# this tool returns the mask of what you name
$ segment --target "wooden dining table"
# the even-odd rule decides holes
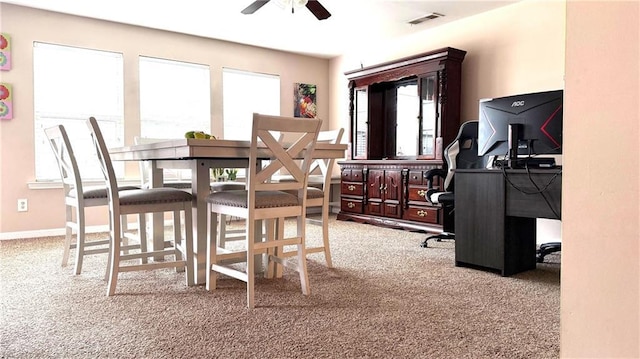
[[[200,284],[205,284],[206,266],[207,234],[207,205],[206,198],[210,191],[210,168],[247,168],[249,164],[250,141],[227,140],[217,139],[189,139],[185,138],[131,146],[113,148],[109,150],[112,161],[150,161],[150,181],[149,185],[153,188],[162,187],[164,182],[163,169],[190,169],[192,177],[191,192],[193,196],[193,233],[195,262],[195,283]],[[313,154],[313,158],[331,158],[340,159],[345,157],[347,144],[317,143]],[[164,219],[161,215],[154,215],[151,224],[154,248],[162,248],[164,244]],[[264,151],[258,151],[261,160],[269,160],[271,155],[265,147]]]

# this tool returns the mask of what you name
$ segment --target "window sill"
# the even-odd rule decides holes
[[[34,182],[28,182],[27,185],[30,190],[36,190],[59,189],[63,187],[63,186],[61,181],[36,181]],[[129,179],[127,180],[122,180],[118,182],[119,185],[123,185],[140,186],[140,179]],[[104,181],[99,181],[89,181],[83,182],[83,186],[99,186],[104,184]]]

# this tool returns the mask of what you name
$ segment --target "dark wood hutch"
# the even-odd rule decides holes
[[[443,167],[443,150],[456,136],[460,125],[461,67],[466,51],[451,48],[445,48],[397,60],[344,73],[349,80],[349,111],[350,123],[348,160],[339,162],[341,169],[341,210],[338,215],[338,219],[405,229],[438,232],[442,231],[442,215],[440,206],[429,203],[424,196],[428,185],[424,176],[428,170]]]

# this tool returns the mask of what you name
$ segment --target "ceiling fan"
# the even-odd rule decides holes
[[[295,8],[306,6],[311,12],[319,20],[323,20],[329,18],[331,15],[324,6],[320,4],[318,0],[276,0],[281,7],[285,8],[290,6],[293,12]],[[243,14],[252,14],[263,6],[271,0],[256,0],[246,8],[240,12]]]

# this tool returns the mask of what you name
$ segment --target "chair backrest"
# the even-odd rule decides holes
[[[478,156],[478,120],[464,122],[460,128],[458,134],[452,143],[446,148],[444,152],[448,167],[448,170],[444,185],[445,190],[452,191],[454,183],[453,179],[456,169],[480,169],[486,167],[486,158],[483,156]]]
[[[254,113],[250,152],[250,157],[247,181],[247,187],[249,195],[248,208],[255,208],[255,198],[253,194],[257,191],[264,191],[297,190],[300,203],[305,203],[309,171],[312,161],[312,156],[322,121],[318,119],[305,119],[288,117],[264,115]],[[286,170],[292,177],[291,181],[281,182],[270,180],[281,169]],[[276,131],[293,140],[290,142],[281,142],[269,131]],[[268,159],[269,163],[264,166],[259,166],[261,159]]]
[[[82,182],[78,165],[70,143],[70,140],[63,125],[58,125],[44,129],[45,134],[56,158],[62,181],[65,195],[66,196],[75,188],[78,201],[83,201],[82,195],[83,191]]]
[[[312,173],[317,170],[319,170],[322,178],[322,187],[323,191],[328,191],[331,183],[331,178],[334,165],[336,161],[336,158],[326,159],[318,158],[313,160],[309,172]],[[336,130],[320,131],[317,139],[317,143],[325,143],[336,144],[340,143],[344,130],[345,129],[341,128]]]
[[[112,211],[117,211],[119,208],[119,197],[117,180],[108,149],[105,143],[104,138],[98,125],[97,121],[94,117],[90,117],[87,123],[100,165],[103,174],[106,181],[108,197],[111,204]],[[119,218],[121,214],[113,212],[111,212],[112,218]]]

